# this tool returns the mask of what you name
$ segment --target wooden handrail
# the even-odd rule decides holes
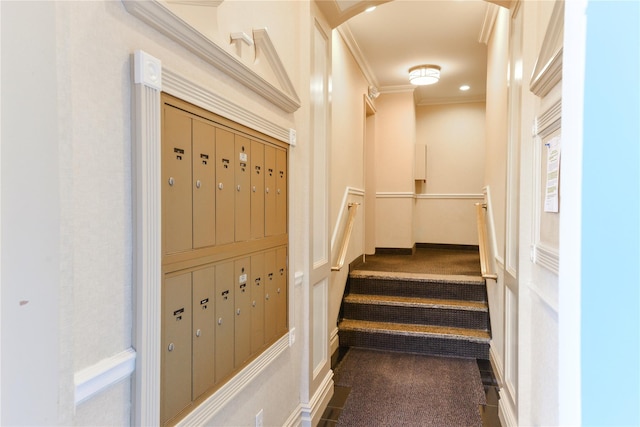
[[[353,202],[348,204],[349,215],[346,224],[344,236],[340,250],[337,264],[331,267],[331,271],[340,271],[344,264],[349,243],[351,234],[355,220],[356,213],[359,203]]]
[[[497,280],[498,276],[494,273],[491,273],[491,269],[489,265],[489,260],[488,256],[489,252],[487,237],[486,220],[485,212],[487,205],[483,203],[476,203],[477,225],[479,244],[479,250],[482,278]]]

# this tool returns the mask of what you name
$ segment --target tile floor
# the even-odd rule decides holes
[[[489,360],[477,360],[486,396],[487,404],[478,406],[482,420],[482,427],[501,427],[498,415],[498,402],[499,398],[498,391],[498,385]],[[349,395],[350,391],[350,387],[334,386],[334,394],[319,422],[317,427],[332,427],[337,426],[341,412]]]

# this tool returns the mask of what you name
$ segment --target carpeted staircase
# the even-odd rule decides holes
[[[339,325],[339,341],[341,347],[355,347],[431,355],[483,359],[489,359],[490,328],[485,283],[481,277],[468,275],[450,275],[360,270],[350,272],[347,288],[348,292],[343,300]]]

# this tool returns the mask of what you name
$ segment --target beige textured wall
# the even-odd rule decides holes
[[[413,96],[412,92],[398,92],[396,93],[384,93],[376,100],[375,161],[377,198],[376,203],[376,247],[409,248],[415,243],[413,239],[413,201],[414,183],[413,179],[415,136],[415,116]],[[391,193],[391,198],[381,197],[380,193]]]

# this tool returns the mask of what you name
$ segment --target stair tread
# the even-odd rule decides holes
[[[488,343],[490,340],[490,333],[484,330],[426,325],[421,325],[370,321],[343,319],[340,323],[339,329],[359,331],[365,331],[385,333],[393,333],[403,335],[433,337],[455,339],[462,339],[479,342],[484,342]]]
[[[485,286],[485,281],[481,276],[459,275],[447,275],[437,274],[417,273],[395,272],[374,271],[366,270],[354,270],[349,273],[351,278],[364,278],[387,279],[395,280],[418,281],[426,283],[442,283],[442,282],[459,284],[464,285],[474,285]]]
[[[488,305],[484,302],[459,300],[417,297],[377,295],[357,294],[350,294],[344,297],[344,303],[350,303],[365,304],[384,305],[402,307],[452,309],[459,310],[488,312]]]

